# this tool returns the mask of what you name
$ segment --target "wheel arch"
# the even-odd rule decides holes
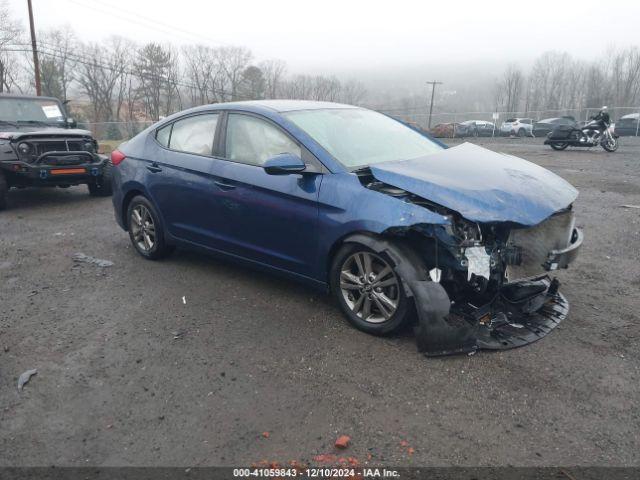
[[[133,198],[139,195],[144,197],[151,201],[148,195],[140,188],[136,187],[131,189],[124,195],[121,207],[121,213],[125,230],[128,231],[129,229],[129,219],[127,218],[127,214],[128,208]]]
[[[330,284],[330,278],[331,268],[335,260],[336,254],[346,245],[350,243],[360,244],[365,246],[378,253],[384,252],[390,256],[396,265],[397,271],[404,280],[414,280],[419,281],[428,279],[428,273],[423,260],[408,244],[401,236],[388,233],[379,233],[368,231],[350,232],[334,242],[329,251],[325,268],[326,270],[327,284]],[[407,293],[411,296],[411,292]]]

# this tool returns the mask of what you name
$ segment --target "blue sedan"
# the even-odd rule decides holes
[[[428,135],[388,116],[358,107],[322,102],[275,100],[208,105],[177,113],[148,128],[112,153],[115,216],[139,254],[152,261],[169,255],[176,247],[195,248],[287,276],[332,293],[351,325],[371,334],[387,334],[413,322],[420,350],[431,355],[522,346],[544,336],[568,314],[568,302],[549,272],[569,266],[582,244],[582,232],[575,227],[572,205],[578,191],[558,176],[532,163],[469,144],[448,148]]]

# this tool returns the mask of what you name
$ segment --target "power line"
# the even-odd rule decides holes
[[[115,7],[99,0],[94,0],[93,4],[89,5],[78,0],[66,0],[84,8],[112,16],[130,23],[142,26],[148,29],[175,36],[178,31],[180,36],[193,42],[195,37],[213,44],[229,46],[228,43],[221,42],[196,32],[191,32],[169,24],[155,20],[138,12],[134,12],[120,7]],[[96,8],[95,2],[102,4]],[[124,15],[119,12],[129,13],[129,15]]]

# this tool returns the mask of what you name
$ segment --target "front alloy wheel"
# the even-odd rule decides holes
[[[385,254],[379,254],[359,245],[352,245],[344,248],[337,254],[332,271],[332,289],[337,298],[339,304],[350,323],[359,329],[369,333],[378,334],[386,334],[398,329],[407,319],[407,305],[408,301],[403,290],[401,279],[395,271],[393,263]]]
[[[370,323],[380,323],[390,319],[397,310],[399,299],[399,282],[391,267],[381,258],[373,253],[365,252],[357,252],[348,257],[341,270],[340,287],[343,298],[353,313],[363,320]]]

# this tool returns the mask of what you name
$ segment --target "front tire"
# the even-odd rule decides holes
[[[104,164],[102,175],[101,177],[96,178],[94,182],[88,184],[88,189],[91,196],[101,197],[112,196],[112,165],[109,159],[105,165]]]
[[[518,130],[517,135],[518,137],[522,138],[526,136],[526,130],[523,128],[522,128]]]
[[[7,204],[7,195],[9,187],[8,188],[8,183],[4,174],[1,170],[0,173],[0,210],[4,210],[6,208]]]
[[[127,223],[130,239],[137,252],[146,259],[153,260],[159,259],[167,256],[173,252],[174,246],[166,244],[160,218],[154,206],[146,197],[139,195],[132,199],[127,209]]]
[[[569,143],[565,142],[563,143],[550,143],[551,148],[558,151],[561,151],[565,149],[569,146]]]
[[[392,259],[384,253],[377,253],[361,244],[351,243],[342,247],[335,256],[330,273],[331,290],[348,321],[357,329],[375,335],[386,335],[399,329],[409,320],[409,300],[406,296],[401,278],[395,270],[395,265]]]
[[[618,148],[619,144],[617,138],[613,137],[609,138],[611,139],[606,139],[606,141],[601,143],[602,148],[608,152],[615,152]]]

